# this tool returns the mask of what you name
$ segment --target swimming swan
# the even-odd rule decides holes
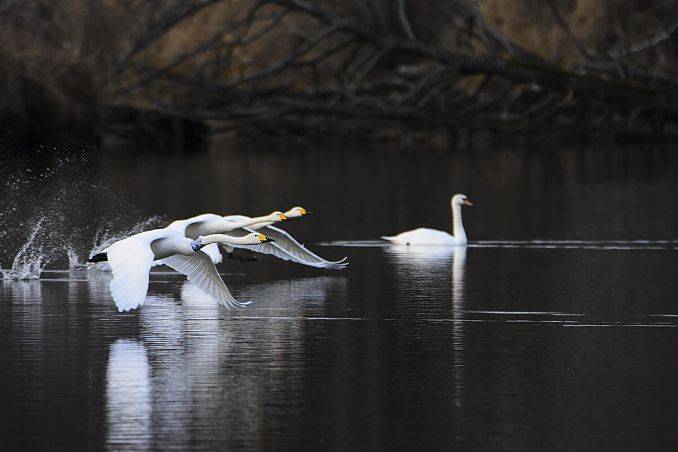
[[[234,235],[241,235],[257,231],[264,233],[268,237],[274,239],[275,243],[269,243],[244,247],[250,250],[265,254],[269,254],[281,259],[301,264],[318,268],[333,269],[339,270],[345,268],[348,264],[345,257],[337,261],[330,261],[320,257],[305,247],[284,230],[271,226],[272,223],[259,223],[233,231]],[[295,218],[309,215],[311,213],[302,207],[297,206],[284,213],[289,218]],[[224,218],[231,221],[244,221],[247,217],[235,215],[224,217]]]
[[[88,262],[97,262],[108,260],[113,273],[113,278],[110,283],[111,294],[119,311],[128,311],[142,305],[146,297],[149,283],[149,273],[154,261],[160,261],[186,276],[198,287],[225,307],[241,307],[247,304],[236,301],[219,275],[211,259],[200,249],[211,244],[257,244],[271,241],[262,234],[254,233],[241,237],[236,237],[220,234],[201,236],[194,240],[187,238],[181,233],[173,229],[164,228],[139,233],[114,243],[106,251],[92,256]]]
[[[470,206],[474,205],[465,194],[456,194],[451,199],[453,230],[453,236],[446,232],[427,228],[421,228],[401,233],[396,236],[382,236],[381,238],[397,245],[423,245],[446,246],[465,246],[467,243],[467,237],[463,226],[461,209],[463,205]]]

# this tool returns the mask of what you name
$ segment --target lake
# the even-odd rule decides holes
[[[230,147],[214,143],[203,150],[145,150],[111,147],[4,149],[0,171],[0,265],[7,275],[0,283],[0,440],[7,449],[212,450],[462,450],[674,450],[678,441],[678,361],[675,357],[678,340],[678,155],[663,147],[580,144],[551,144],[466,150],[396,149],[365,146]],[[325,258],[349,257],[350,265],[345,271],[318,270],[266,257],[246,264],[227,259],[218,269],[238,301],[253,301],[246,309],[225,310],[177,274],[161,268],[153,272],[146,304],[129,313],[118,313],[108,292],[110,273],[85,270],[75,265],[106,240],[205,212],[261,215],[299,205],[312,210],[312,216],[287,222],[281,226]],[[421,226],[450,229],[450,195],[465,192],[478,206],[464,209],[464,222],[470,242],[467,248],[395,247],[377,238]],[[39,279],[13,280],[8,275],[12,265]]]

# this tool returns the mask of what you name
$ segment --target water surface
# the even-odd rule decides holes
[[[24,249],[24,260],[43,258],[41,279],[26,281],[0,280],[0,440],[11,448],[311,450],[440,449],[673,449],[676,445],[678,316],[676,267],[678,158],[660,149],[553,146],[538,150],[510,149],[456,151],[355,149],[229,150],[215,147],[205,152],[140,154],[117,149],[77,149],[67,161],[42,153],[32,160],[4,157],[2,268],[8,268],[32,233],[37,239]],[[225,262],[219,269],[237,299],[254,302],[246,309],[230,311],[218,306],[178,274],[154,271],[146,303],[135,312],[119,314],[110,299],[108,273],[68,269],[67,248],[81,261],[103,235],[114,236],[157,214],[159,224],[206,211],[265,213],[299,204],[314,210],[314,216],[283,225],[326,258],[350,257],[347,271],[320,271],[266,258],[254,263]],[[399,248],[373,241],[379,236],[419,226],[449,227],[449,194],[463,191],[479,204],[463,213],[471,243],[467,249]]]

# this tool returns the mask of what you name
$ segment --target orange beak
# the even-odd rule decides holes
[[[288,217],[284,214],[280,214],[280,221],[284,221],[288,220]]]
[[[474,203],[469,200],[470,199],[465,199],[462,204],[465,205],[470,206],[474,206]]]

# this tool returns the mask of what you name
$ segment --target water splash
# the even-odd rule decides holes
[[[27,238],[14,259],[10,270],[3,271],[3,279],[23,280],[38,279],[47,262],[46,255],[43,244],[41,244],[37,238],[42,229],[43,219],[39,219],[33,228],[28,238]]]
[[[121,231],[112,232],[109,226],[100,226],[95,233],[94,244],[90,253],[90,256],[100,252],[107,248],[114,243],[129,236],[148,230],[153,229],[163,224],[164,218],[160,216],[151,216],[129,228]]]
[[[162,216],[152,216],[141,221],[130,227],[112,233],[111,225],[100,226],[95,233],[92,246],[86,258],[81,261],[81,257],[73,245],[69,245],[65,248],[68,260],[69,271],[87,271],[110,272],[111,268],[107,262],[90,263],[85,261],[87,258],[104,250],[117,241],[134,234],[155,228],[162,224],[164,220]]]
[[[148,229],[161,222],[161,217],[151,217],[139,222],[142,217],[125,194],[101,184],[100,169],[93,164],[89,149],[72,150],[66,149],[59,150],[64,156],[38,150],[31,154],[37,158],[9,160],[0,165],[0,235],[4,246],[0,250],[0,262],[4,267],[0,274],[1,279],[38,279],[43,269],[53,266],[63,268],[68,265],[69,270],[107,270],[107,264],[94,265],[85,263],[90,251],[98,251],[125,236]]]
[[[74,271],[87,270],[88,268],[86,263],[81,263],[77,252],[71,244],[66,249],[68,260],[68,267],[69,271]]]

